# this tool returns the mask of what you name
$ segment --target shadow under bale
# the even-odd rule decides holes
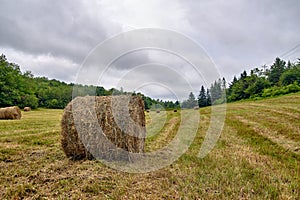
[[[21,119],[21,115],[22,116],[20,108],[16,106],[11,106],[13,107],[0,108],[0,119]]]
[[[62,135],[61,145],[67,157],[74,159],[93,159],[94,157],[102,159],[116,160],[123,159],[123,157],[128,157],[128,152],[137,153],[142,153],[144,150],[145,136],[146,136],[145,121],[144,104],[142,98],[138,96],[128,96],[123,95],[119,96],[109,96],[93,97],[95,96],[78,97],[73,100],[66,107],[64,111],[61,124],[62,128],[61,136]]]

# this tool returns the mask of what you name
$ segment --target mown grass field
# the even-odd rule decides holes
[[[60,146],[60,121],[63,110],[52,110],[44,109],[23,113],[22,119],[18,121],[4,120],[0,121],[0,199],[19,199],[23,198],[36,199],[166,199],[300,199],[300,93],[264,100],[233,103],[227,105],[227,114],[224,128],[221,136],[212,152],[202,159],[197,156],[209,124],[211,108],[205,108],[194,112],[201,112],[201,118],[200,125],[195,139],[189,150],[170,166],[154,172],[139,174],[131,174],[110,169],[98,161],[94,160],[72,161],[66,158]],[[180,112],[167,111],[166,115],[166,123],[161,124],[163,113],[147,115],[147,127],[150,133],[160,130],[159,134],[153,135],[146,140],[146,151],[152,151],[160,148],[167,144],[174,136],[180,124]]]

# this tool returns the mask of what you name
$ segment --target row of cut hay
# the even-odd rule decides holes
[[[20,108],[16,106],[11,106],[13,107],[0,108],[0,119],[21,119],[21,112]]]
[[[109,96],[93,97],[95,96],[77,97],[68,104],[64,110],[61,124],[62,128],[61,136],[62,135],[61,145],[67,157],[74,159],[79,159],[86,158],[90,159],[94,158],[95,152],[97,153],[96,158],[100,157],[106,159],[119,159],[113,157],[120,153],[125,153],[119,149],[121,149],[127,152],[140,153],[144,151],[145,135],[146,135],[144,105],[142,98],[138,96],[133,96],[129,97],[124,95],[119,96]],[[107,143],[106,139],[108,139],[114,147]],[[99,130],[100,128],[103,132],[103,134]],[[92,156],[91,150],[94,152]],[[94,118],[90,116],[96,116]]]

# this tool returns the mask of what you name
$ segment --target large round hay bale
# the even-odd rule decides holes
[[[20,108],[16,106],[11,106],[13,107],[0,108],[0,119],[21,119],[21,112]]]
[[[29,107],[24,107],[23,111],[24,110],[26,112],[31,111],[31,108]]]
[[[95,97],[91,96],[83,97],[77,97],[68,104],[64,110],[61,123],[62,129],[61,133],[62,137],[61,144],[66,156],[73,159],[80,159],[85,158],[92,159],[93,157],[91,153],[88,149],[95,148],[102,148],[101,157],[106,158],[112,156],[112,150],[105,140],[105,137],[107,139],[115,146],[119,149],[126,150],[126,152],[140,153],[144,151],[145,135],[146,137],[145,121],[144,104],[142,98],[138,96],[133,96],[129,97],[124,95],[119,96],[107,96]],[[91,113],[94,113],[95,117],[91,119]],[[99,129],[103,130],[103,134],[99,133]],[[96,118],[94,122],[92,121]]]

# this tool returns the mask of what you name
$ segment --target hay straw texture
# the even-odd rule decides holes
[[[29,107],[24,107],[23,111],[24,110],[26,112],[31,111],[31,108]]]
[[[21,112],[20,108],[16,106],[11,106],[13,107],[0,108],[0,119],[21,119]]]
[[[62,129],[61,133],[62,137],[61,144],[66,156],[72,159],[91,159],[95,157],[99,158],[100,157],[105,159],[109,158],[116,159],[112,156],[116,156],[116,152],[122,153],[127,152],[140,153],[144,151],[145,135],[146,137],[145,121],[144,104],[142,98],[138,96],[133,96],[129,97],[124,95],[118,96],[108,96],[94,97],[90,96],[82,97],[78,97],[73,100],[66,107],[63,114],[61,123]]]

